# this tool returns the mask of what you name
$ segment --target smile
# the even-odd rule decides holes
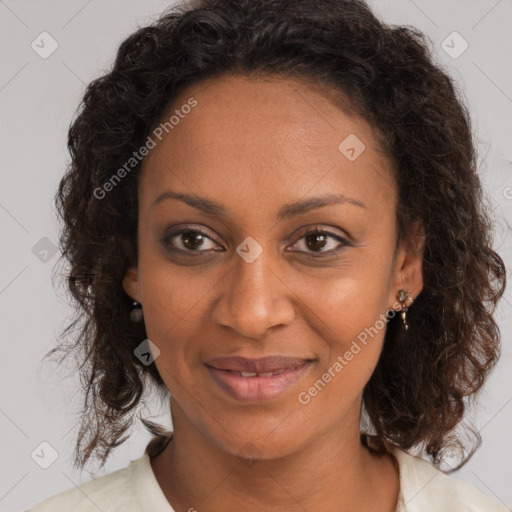
[[[236,400],[246,402],[259,402],[269,400],[277,397],[281,395],[295,384],[312,365],[312,361],[305,361],[292,368],[282,369],[271,372],[253,372],[219,369],[204,363],[212,379],[223,391]]]

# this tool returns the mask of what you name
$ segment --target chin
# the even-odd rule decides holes
[[[288,421],[285,413],[278,420],[273,414],[271,418],[258,420],[252,414],[250,419],[237,421],[232,417],[228,427],[222,426],[218,424],[212,425],[213,429],[208,432],[207,436],[223,451],[248,461],[275,459],[289,455],[297,451],[307,443],[305,439],[301,441],[301,436],[305,435],[303,428],[297,425],[297,429],[281,428],[283,422]]]

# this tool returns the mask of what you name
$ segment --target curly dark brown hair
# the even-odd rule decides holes
[[[94,453],[103,466],[111,450],[123,443],[148,386],[154,383],[162,398],[168,391],[155,365],[143,365],[133,351],[146,337],[145,325],[129,322],[132,301],[121,286],[124,274],[137,260],[137,185],[140,163],[100,201],[98,193],[121,166],[139,149],[182,89],[207,78],[236,73],[298,78],[310,84],[324,84],[349,100],[350,108],[374,127],[382,147],[394,164],[399,195],[396,217],[399,237],[406,237],[414,222],[420,222],[425,234],[423,270],[424,287],[408,314],[409,331],[402,330],[399,317],[388,322],[381,358],[363,393],[363,404],[380,450],[389,451],[391,443],[407,450],[418,446],[438,466],[449,448],[464,445],[456,434],[470,402],[499,358],[500,331],[492,316],[507,282],[503,260],[492,248],[492,226],[477,170],[477,158],[468,109],[452,78],[435,60],[428,37],[410,26],[389,26],[378,20],[362,0],[201,0],[180,4],[163,13],[153,24],[139,29],[121,43],[111,71],[89,83],[67,138],[71,161],[55,196],[58,214],[64,225],[60,237],[62,260],[68,263],[65,275],[77,313],[61,337],[74,339],[74,344],[61,343],[44,357],[64,350],[66,356],[75,351],[80,358],[79,371],[84,394],[84,407],[75,449],[74,466],[82,469]],[[139,416],[146,428],[155,435],[165,428]],[[482,440],[472,428],[476,441],[472,452],[463,452],[462,463],[466,462]]]

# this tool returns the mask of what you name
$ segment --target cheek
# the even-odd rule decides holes
[[[296,289],[308,290],[300,296],[304,306],[301,314],[307,318],[306,322],[319,334],[323,344],[320,348],[321,359],[318,370],[308,384],[313,387],[304,390],[304,404],[309,400],[323,403],[330,402],[335,407],[345,400],[349,403],[357,397],[373,373],[381,352],[387,325],[386,318],[389,291],[388,286],[389,262],[370,257],[360,258],[356,256],[352,261],[331,274],[328,278],[311,286],[312,280],[300,276],[295,279]]]
[[[140,241],[139,263],[138,267],[141,295],[148,338],[154,337],[155,342],[166,343],[168,339],[183,339],[175,333],[193,323],[201,308],[201,302],[216,283],[211,273],[197,265],[181,266],[174,263],[147,233],[145,238]]]
[[[139,273],[141,280],[141,292],[147,336],[160,349],[160,356],[155,359],[155,363],[168,388],[173,392],[184,382],[191,382],[199,364],[197,357],[197,346],[209,342],[204,338],[210,329],[202,329],[211,314],[207,309],[213,289],[221,276],[205,270],[203,272],[196,267],[179,267],[170,263],[157,255],[149,254],[145,257],[142,253],[139,259]]]
[[[310,401],[313,409],[318,408],[318,412],[332,411],[332,415],[338,415],[357,399],[374,371],[380,355],[387,326],[385,312],[381,312],[376,301],[368,301],[347,299],[329,304],[321,312],[325,327],[322,332],[323,347],[317,370],[311,377],[298,397],[299,403],[307,405]]]
[[[342,292],[338,287],[329,298],[318,298],[317,303],[322,305],[316,311],[319,316],[319,320],[325,324],[321,334],[323,346],[319,346],[321,355],[317,369],[305,382],[296,398],[300,409],[304,409],[304,414],[314,417],[322,418],[321,422],[325,427],[337,421],[349,411],[354,415],[358,414],[359,408],[355,406],[361,395],[377,364],[382,349],[386,326],[385,308],[381,312],[378,290],[373,295],[373,288],[361,289],[360,282],[354,283],[348,281]]]
[[[388,309],[389,285],[389,271],[391,262],[382,257],[383,250],[372,250],[378,257],[359,249],[350,253],[340,266],[324,272],[321,278],[298,272],[290,280],[294,292],[301,299],[297,302],[304,305],[300,313],[311,318],[310,324],[315,317],[325,325],[326,333],[331,345],[336,346],[341,350],[361,333],[371,328]],[[380,331],[382,326],[379,321]]]

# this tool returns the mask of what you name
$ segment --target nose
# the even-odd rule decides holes
[[[232,329],[242,336],[253,339],[261,339],[272,328],[289,324],[294,320],[296,312],[293,303],[292,283],[287,283],[285,278],[267,264],[264,251],[256,260],[250,263],[241,258],[237,259],[222,281],[221,294],[214,306],[213,317],[216,324]]]

